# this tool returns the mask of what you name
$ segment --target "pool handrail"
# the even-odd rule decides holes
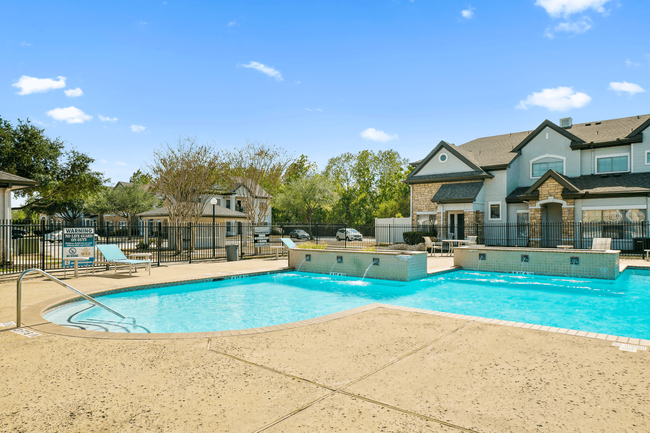
[[[37,268],[33,268],[27,270],[22,273],[17,282],[17,291],[16,322],[17,327],[21,327],[21,310],[22,280],[28,273],[37,272],[57,283],[65,287],[79,295],[88,301],[123,319],[128,319],[126,317],[100,302],[78,290],[70,286],[46,272]]]

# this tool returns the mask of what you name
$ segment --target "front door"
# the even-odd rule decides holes
[[[449,223],[448,238],[453,239],[464,239],[465,237],[464,217],[464,213],[449,213]]]

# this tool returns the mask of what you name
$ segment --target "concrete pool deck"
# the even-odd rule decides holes
[[[0,326],[0,359],[2,391],[0,395],[0,431],[33,432],[141,431],[272,432],[300,431],[487,432],[520,431],[563,431],[606,432],[650,431],[650,377],[648,351],[624,352],[607,341],[389,308],[378,307],[309,326],[244,336],[154,340],[127,340],[80,338],[46,333],[29,339]],[[241,262],[192,264],[153,268],[151,276],[139,271],[132,279],[126,274],[101,273],[63,281],[89,294],[114,288],[257,271],[268,271],[286,268],[286,260],[249,260]],[[24,308],[69,295],[62,287],[35,277],[23,283]],[[0,323],[15,320],[15,278],[0,282]],[[453,258],[429,258],[429,271],[450,269]],[[644,266],[650,262],[623,259],[621,265]]]

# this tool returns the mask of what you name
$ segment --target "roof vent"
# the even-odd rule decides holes
[[[572,118],[570,117],[566,118],[561,118],[560,121],[560,127],[565,128],[571,128],[572,126]]]

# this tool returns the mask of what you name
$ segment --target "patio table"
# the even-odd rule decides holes
[[[444,250],[444,246],[446,242],[449,245],[448,256],[451,256],[455,247],[461,245],[468,245],[469,241],[467,240],[455,239],[445,239],[441,241],[442,243],[443,248],[441,250],[441,257],[442,255],[442,250]]]

